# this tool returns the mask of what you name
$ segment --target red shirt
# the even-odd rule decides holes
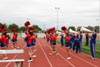
[[[47,33],[46,35],[47,39],[49,39],[49,35]]]
[[[31,44],[32,39],[31,41],[31,35],[30,34],[26,34],[28,35],[24,38],[28,38],[28,40],[27,44]]]
[[[9,38],[8,37],[6,38],[7,44],[9,44]]]
[[[67,40],[67,42],[70,42],[70,37],[67,37],[66,35],[65,40]]]
[[[54,41],[58,40],[57,39],[56,36],[53,36],[52,39]]]
[[[13,40],[17,39],[17,38],[14,34],[12,38]]]
[[[2,35],[1,37],[1,41],[3,41],[3,45],[6,45],[6,39],[5,35]]]
[[[31,36],[32,41],[33,40],[36,40],[34,36]]]

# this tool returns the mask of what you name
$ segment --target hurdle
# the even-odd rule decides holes
[[[19,63],[21,63],[21,67],[23,67],[23,65],[24,59],[14,59],[12,60],[0,60],[0,63],[13,62],[15,63],[14,67],[20,67]],[[19,49],[17,50],[0,50],[0,54],[16,54],[16,58],[17,56],[17,54],[22,53],[24,53],[24,50],[23,49]]]

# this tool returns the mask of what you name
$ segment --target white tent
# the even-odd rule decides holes
[[[83,28],[82,26],[80,31],[87,32],[92,32],[92,31],[84,27]]]
[[[69,29],[70,34],[71,33],[78,34],[78,32],[74,31],[71,29]]]

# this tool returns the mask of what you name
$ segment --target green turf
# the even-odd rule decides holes
[[[90,44],[89,46],[85,46],[85,42],[82,42],[82,52],[86,54],[91,55],[90,48]],[[96,44],[95,50],[96,52],[96,57],[100,59],[100,42],[99,40]],[[59,40],[57,40],[57,43],[61,44],[61,41]]]

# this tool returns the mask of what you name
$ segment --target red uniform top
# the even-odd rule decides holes
[[[51,35],[50,40],[53,40],[53,36],[52,37]]]
[[[6,38],[7,44],[9,44],[9,38],[8,37]]]
[[[70,37],[66,36],[65,38],[65,42],[66,40],[69,44],[70,40]]]
[[[36,40],[34,36],[31,36],[32,41],[33,40]]]
[[[31,35],[29,34],[27,34],[25,38],[25,39],[28,38],[27,44],[31,44],[32,38],[31,40]]]
[[[17,38],[14,34],[12,38],[14,41],[16,39],[17,41]]]
[[[54,35],[52,38],[53,41],[56,41],[57,39],[56,35],[55,37]]]
[[[3,41],[3,45],[6,45],[6,39],[5,35],[2,35],[1,37],[1,41]]]
[[[49,35],[47,34],[46,33],[46,38],[49,39]]]

